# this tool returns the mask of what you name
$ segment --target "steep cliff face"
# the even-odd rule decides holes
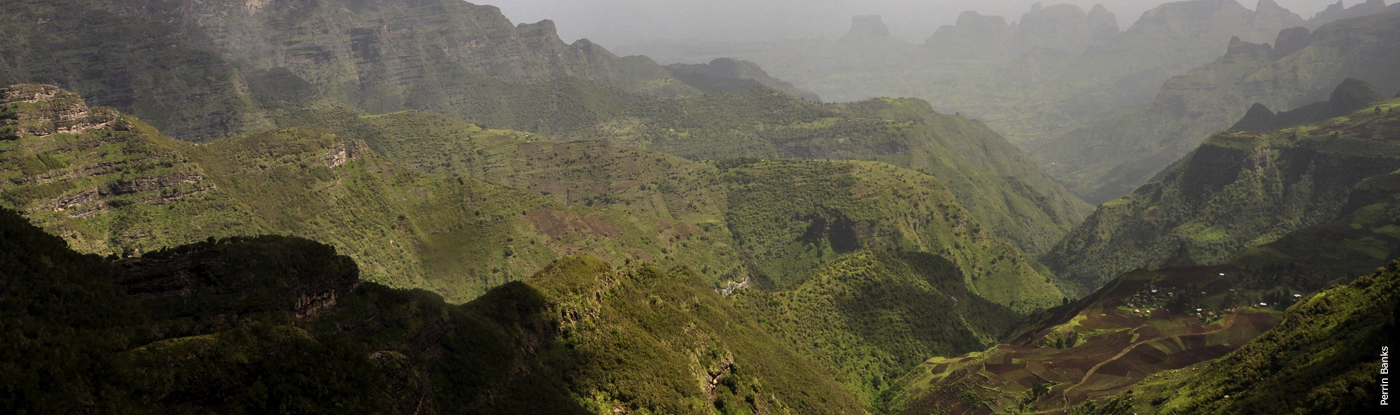
[[[1400,117],[1393,110],[1400,102],[1388,100],[1341,118],[1272,132],[1226,132],[1217,134],[1155,181],[1122,198],[1103,204],[1086,222],[1075,229],[1042,260],[1060,276],[1093,288],[1117,273],[1160,266],[1185,252],[1200,265],[1219,264],[1248,247],[1272,242],[1299,228],[1331,222],[1357,208],[1347,203],[1353,188],[1370,177],[1388,174],[1400,168],[1400,144],[1395,133]]]
[[[382,99],[366,92],[394,92],[401,101],[425,80],[451,81],[456,71],[514,82],[536,82],[567,76],[578,77],[629,90],[640,91],[648,81],[665,81],[666,72],[653,64],[637,73],[628,73],[630,63],[589,42],[581,41],[569,46],[560,40],[553,21],[514,25],[495,7],[452,0],[407,1],[401,0],[279,0],[272,2],[257,0],[230,0],[209,2],[172,2],[167,6],[153,5],[146,8],[206,34],[221,56],[264,70],[284,68],[317,86],[323,94],[342,94],[359,100]]]
[[[347,106],[371,112],[388,112],[412,108],[431,109],[473,121],[490,119],[501,110],[499,103],[533,92],[523,85],[575,78],[630,92],[658,95],[694,94],[699,91],[675,80],[665,69],[644,57],[619,57],[586,40],[564,45],[550,21],[513,26],[496,8],[452,0],[221,0],[217,1],[71,0],[18,0],[0,5],[0,13],[16,16],[0,23],[0,55],[4,55],[0,79],[56,84],[91,97],[94,103],[134,114],[182,140],[200,141],[275,128],[282,113],[314,103]],[[486,109],[474,104],[493,101]]]

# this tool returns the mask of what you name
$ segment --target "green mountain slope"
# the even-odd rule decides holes
[[[1005,307],[990,302],[968,290],[959,269],[947,261],[934,255],[911,253],[894,254],[875,251],[861,251],[841,257],[815,270],[800,284],[784,291],[738,290],[732,298],[736,309],[753,318],[777,338],[793,349],[816,360],[868,406],[878,407],[882,395],[890,395],[893,381],[929,357],[953,355],[982,349],[1000,337],[1022,317]]]
[[[1270,243],[1299,228],[1332,222],[1369,203],[1347,207],[1351,189],[1370,177],[1388,174],[1400,168],[1400,151],[1394,133],[1400,118],[1393,110],[1400,102],[1395,100],[1374,104],[1349,116],[1273,132],[1225,132],[1216,135],[1154,182],[1144,186],[1130,195],[1104,204],[1098,211],[1041,259],[1061,277],[1094,288],[1112,275],[1138,268],[1161,266],[1183,254],[1196,264],[1219,264],[1251,246]]]
[[[771,89],[757,88],[742,93],[684,97],[641,99],[615,113],[578,112],[581,129],[570,133],[553,133],[577,138],[600,139],[660,151],[691,159],[721,159],[734,157],[866,160],[880,161],[934,175],[998,238],[1012,242],[1028,252],[1041,253],[1082,218],[1088,210],[1011,145],[980,122],[933,112],[924,101],[912,100],[880,100],[834,105],[806,102]],[[478,127],[429,114],[411,112],[356,119],[347,114],[312,112],[280,123],[287,125],[310,125],[329,129],[345,135],[364,134],[370,146],[410,165],[437,172],[471,176],[486,174],[488,180],[507,180],[506,171],[482,172],[477,170],[512,163],[508,141],[482,141],[482,137],[524,135],[480,132]],[[532,170],[528,165],[510,169],[519,174]],[[587,121],[595,116],[607,119],[594,126]],[[445,154],[479,153],[451,158]],[[543,137],[533,137],[526,141],[541,141]]]
[[[1002,304],[1024,296],[1030,303],[1045,305],[1056,298],[1026,287],[1040,287],[1035,264],[1002,243],[984,239],[994,228],[970,225],[984,222],[955,206],[961,201],[940,190],[943,182],[915,172],[874,163],[828,162],[762,162],[756,159],[729,159],[711,163],[698,163],[645,150],[619,146],[608,141],[547,142],[534,135],[482,128],[426,113],[409,112],[366,117],[329,117],[321,123],[342,134],[365,138],[370,146],[407,165],[438,176],[467,176],[529,190],[562,203],[602,207],[675,225],[673,236],[692,234],[691,226],[706,230],[710,242],[738,248],[745,256],[749,274],[732,276],[734,280],[755,276],[758,284],[787,286],[797,281],[807,270],[844,253],[863,248],[902,249],[938,253],[953,260],[977,281],[976,290]]]
[[[1394,344],[1398,313],[1396,294],[1400,281],[1400,264],[1391,264],[1375,274],[1308,297],[1288,309],[1281,324],[1233,353],[1212,362],[1154,376],[1118,396],[1087,408],[1089,412],[1106,414],[1205,413],[1255,413],[1264,408],[1273,413],[1318,413],[1339,414],[1388,413],[1380,404],[1387,392],[1377,378],[1387,378],[1388,348]]]
[[[314,129],[294,128],[194,145],[165,138],[138,121],[109,110],[88,110],[76,96],[48,86],[11,87],[8,110],[37,129],[16,130],[19,137],[0,143],[0,171],[7,182],[0,199],[87,253],[135,253],[217,237],[282,233],[326,241],[362,263],[369,280],[392,286],[426,288],[457,302],[473,299],[489,288],[521,278],[559,256],[586,253],[614,261],[641,259],[667,266],[687,264],[713,282],[754,279],[778,286],[790,286],[809,270],[841,254],[865,248],[935,252],[959,266],[973,291],[1023,312],[1058,301],[1061,296],[1032,258],[992,236],[934,177],[875,162],[745,161],[718,166],[600,142],[533,142],[523,133],[482,129],[414,113],[350,118],[336,129],[379,145],[392,156],[381,156],[365,143]],[[402,145],[415,134],[393,134],[396,119],[440,129],[437,147],[431,141]],[[65,120],[91,117],[110,117],[75,125]],[[399,166],[397,159],[432,174],[418,173]],[[66,126],[62,133],[41,123]],[[498,181],[530,192],[482,181]]]
[[[1291,29],[1280,33],[1273,47],[1234,41],[1226,54],[1214,62],[1166,81],[1150,105],[1125,107],[1099,115],[1076,130],[1063,135],[1031,152],[1049,171],[1075,193],[1091,203],[1102,203],[1131,191],[1186,154],[1216,131],[1224,130],[1242,118],[1253,103],[1261,103],[1270,108],[1294,108],[1323,99],[1347,77],[1367,81],[1386,96],[1400,89],[1400,80],[1391,69],[1400,64],[1400,52],[1391,46],[1400,41],[1400,13],[1387,13],[1333,22],[1309,33],[1304,29]]]
[[[87,411],[122,413],[154,412],[295,413],[599,413],[608,412],[726,414],[749,413],[862,413],[854,399],[811,361],[792,353],[724,301],[703,279],[683,269],[667,272],[640,263],[618,269],[591,257],[571,257],[555,262],[524,283],[508,284],[473,302],[452,307],[430,292],[397,290],[358,281],[354,263],[327,246],[296,238],[268,237],[211,241],[115,262],[69,251],[62,240],[26,223],[15,211],[0,211],[0,285],[7,300],[0,304],[5,324],[0,338],[9,352],[0,357],[0,384],[11,392],[0,398],[0,408],[12,413]]]
[[[1357,184],[1353,189],[1343,212],[1350,212],[1332,222],[1298,229],[1268,244],[1251,247],[1232,258],[1229,262],[1250,268],[1308,276],[1320,282],[1340,280],[1344,282],[1385,265],[1392,259],[1400,256],[1400,212],[1400,171],[1388,174],[1370,177]]]

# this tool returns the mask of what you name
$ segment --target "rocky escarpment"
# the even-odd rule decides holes
[[[79,96],[50,85],[16,85],[0,89],[0,140],[13,140],[26,136],[49,136],[55,134],[82,134],[92,130],[105,127],[120,115],[114,110],[109,108],[100,108],[90,109]]]
[[[157,12],[192,30],[206,33],[220,55],[234,61],[245,62],[263,71],[283,68],[314,86],[320,96],[343,97],[385,108],[368,108],[372,113],[403,106],[422,98],[414,97],[445,84],[470,82],[469,76],[483,76],[510,82],[537,82],[573,76],[640,93],[666,81],[669,75],[658,65],[645,58],[621,58],[584,39],[568,45],[560,39],[554,21],[513,25],[497,7],[452,0],[407,1],[401,0],[284,0],[276,7],[249,7],[261,1],[236,0],[220,2],[179,1]],[[681,86],[666,93],[685,92]]]
[[[532,92],[520,85],[579,78],[628,92],[661,95],[693,94],[697,91],[677,81],[663,68],[646,57],[619,57],[584,39],[568,45],[559,38],[553,21],[514,25],[497,8],[453,0],[220,0],[215,1],[67,0],[15,0],[0,4],[0,31],[0,83],[52,83],[84,95],[94,103],[140,117],[175,138],[188,141],[205,141],[280,127],[281,115],[316,101],[377,113],[426,108],[478,123]]]

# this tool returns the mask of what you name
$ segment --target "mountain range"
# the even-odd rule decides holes
[[[1400,233],[1400,99],[1393,71],[1396,17],[1382,2],[1330,9],[1308,22],[1267,0],[1251,11],[1232,1],[1200,0],[1165,4],[1122,31],[1105,7],[1038,6],[1016,23],[968,12],[920,46],[897,41],[878,16],[860,16],[843,40],[736,44],[754,54],[663,66],[644,56],[620,57],[586,40],[564,44],[549,22],[513,25],[495,7],[443,0],[19,0],[0,7],[0,129],[0,351],[0,413],[576,413],[580,414],[1045,413],[1379,413],[1375,352],[1392,338]],[[963,91],[939,102],[885,97],[822,103],[808,82],[753,56],[805,59],[838,57],[801,70],[823,77],[859,76]],[[989,107],[1027,122],[1000,134],[1009,118],[975,116]],[[975,103],[967,112],[939,111],[950,102]]]
[[[1400,79],[1390,70],[1400,58],[1392,46],[1400,33],[1400,14],[1384,13],[1329,23],[1312,32],[1298,27],[1281,32],[1272,47],[1234,39],[1228,51],[1216,61],[1166,81],[1150,104],[1122,108],[1095,116],[1087,125],[1049,142],[1032,154],[1071,190],[1092,203],[1106,201],[1133,189],[1191,150],[1213,132],[1226,129],[1241,119],[1252,104],[1260,103],[1273,108],[1293,108],[1324,99],[1347,77],[1369,82],[1384,97],[1400,90]]]

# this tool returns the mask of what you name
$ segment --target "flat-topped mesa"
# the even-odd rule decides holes
[[[0,89],[0,140],[12,140],[27,136],[48,136],[58,133],[79,134],[103,127],[117,118],[119,114],[114,110],[107,108],[90,109],[78,95],[51,85],[29,84],[21,84]]]
[[[942,26],[926,40],[925,47],[936,53],[957,56],[965,55],[1004,54],[1015,35],[1015,26],[1007,22],[1004,17],[983,15],[973,11],[964,11],[959,16],[955,24]]]
[[[839,40],[843,42],[881,40],[890,39],[890,34],[889,29],[885,24],[880,15],[861,15],[853,17],[851,30]]]

